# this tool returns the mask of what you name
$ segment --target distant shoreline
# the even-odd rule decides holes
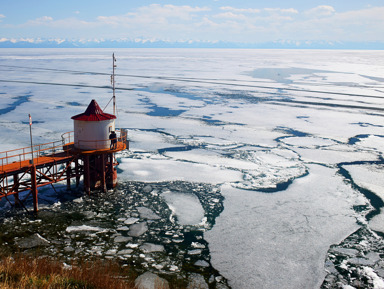
[[[216,49],[287,49],[318,50],[384,50],[384,42],[374,41],[376,42],[343,42],[321,41],[276,41],[257,43],[220,42],[208,42],[195,41],[177,42],[140,40],[136,41],[126,40],[105,40],[101,41],[85,40],[46,39],[3,39],[0,39],[0,48],[104,48],[108,49],[127,48],[182,48],[205,49],[211,48]]]

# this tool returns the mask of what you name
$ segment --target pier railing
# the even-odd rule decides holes
[[[97,150],[110,149],[111,145],[111,141],[120,142],[126,144],[126,145],[128,149],[129,144],[128,139],[128,133],[126,129],[116,129],[116,138],[114,139],[109,139],[111,138],[106,139],[94,140],[77,140],[75,144],[74,141],[74,136],[73,131],[65,133],[62,136],[63,147],[65,147],[70,144],[74,144],[75,149],[77,148],[81,150],[87,150],[88,146],[92,148],[88,150]]]
[[[31,161],[33,156],[34,160],[38,161],[39,157],[48,157],[48,156],[60,153],[66,153],[70,154],[73,149],[74,137],[73,131],[62,134],[61,140],[40,144],[35,145],[27,147],[0,152],[0,170],[4,172],[4,166],[12,164],[16,164],[20,168],[25,165],[25,161]],[[127,130],[123,129],[118,129],[120,130],[116,130],[117,135],[116,142],[122,142],[126,144],[128,149],[128,143],[127,136],[128,138]],[[95,143],[100,149],[104,148],[107,143],[109,149],[110,139],[105,139],[103,140],[95,140],[89,142]],[[86,142],[85,140],[80,142]]]
[[[23,162],[34,159],[35,160],[42,156],[46,156],[63,152],[69,151],[71,149],[68,147],[64,147],[61,139],[60,141],[56,141],[40,144],[35,145],[27,147],[0,152],[0,165],[2,171],[4,166],[14,163],[19,164],[20,168],[23,164]],[[65,140],[68,144],[70,141],[70,139]],[[70,138],[70,134],[66,137]]]

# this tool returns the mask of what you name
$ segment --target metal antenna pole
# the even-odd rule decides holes
[[[115,110],[116,105],[115,96],[115,72],[116,64],[115,66],[116,59],[114,55],[114,52],[113,55],[113,70],[112,79],[113,95],[113,115],[117,115],[115,113],[116,108]]]
[[[31,150],[32,160],[32,164],[34,164],[33,150],[32,135],[32,119],[30,113],[29,115],[29,120],[30,130],[30,134]]]

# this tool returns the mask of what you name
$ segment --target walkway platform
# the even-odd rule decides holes
[[[27,191],[33,194],[34,206],[34,211],[38,212],[38,203],[37,196],[39,187],[67,180],[67,189],[70,189],[71,178],[76,178],[76,185],[78,186],[80,182],[80,178],[84,176],[84,185],[87,192],[90,193],[90,189],[97,186],[96,182],[100,182],[99,186],[105,191],[107,187],[107,182],[113,182],[114,167],[118,164],[115,159],[114,153],[127,149],[129,145],[126,130],[121,130],[119,134],[115,148],[111,149],[105,145],[106,141],[109,145],[111,140],[106,140],[96,141],[105,144],[100,147],[107,147],[94,150],[79,150],[74,148],[73,137],[72,132],[63,134],[62,139],[63,140],[49,143],[36,145],[32,147],[28,147],[4,152],[0,152],[0,200],[5,197],[12,205],[19,204],[24,206],[19,198],[19,193]],[[12,194],[14,197],[14,204],[12,204],[9,198]]]

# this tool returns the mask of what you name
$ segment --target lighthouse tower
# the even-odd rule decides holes
[[[95,100],[92,100],[84,113],[73,116],[72,118],[74,121],[74,145],[75,149],[86,150],[91,150],[106,149],[110,148],[110,144],[109,137],[112,131],[115,131],[115,122],[116,116],[111,114],[104,113],[99,106]]]
[[[105,192],[108,189],[114,188],[117,183],[117,178],[115,153],[126,148],[123,133],[120,132],[120,138],[115,133],[115,122],[116,116],[108,113],[104,113],[95,100],[92,100],[84,113],[79,114],[72,117],[74,121],[74,150],[80,155],[83,160],[84,166],[84,185],[87,193],[95,189],[100,189]]]

